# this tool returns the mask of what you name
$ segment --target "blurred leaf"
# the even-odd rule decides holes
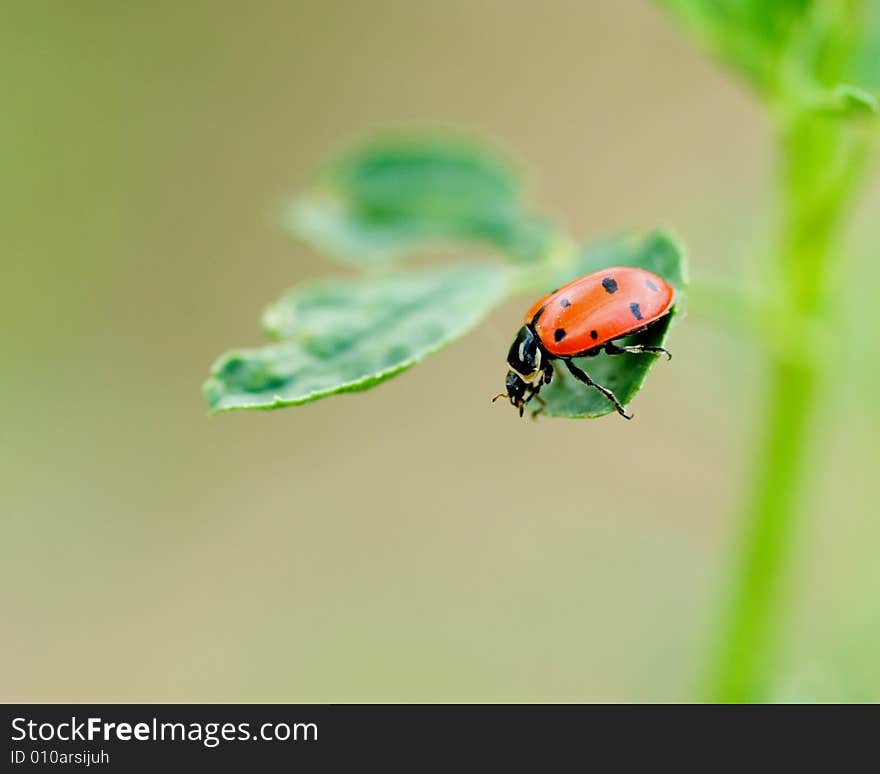
[[[877,111],[878,104],[876,92],[880,82],[880,0],[658,0],[661,4],[677,15],[685,26],[719,59],[737,70],[766,97],[804,110],[843,115],[854,115]]]
[[[664,346],[673,317],[682,310],[687,281],[686,262],[683,247],[671,236],[661,231],[645,236],[628,235],[590,245],[581,251],[576,265],[558,276],[555,285],[560,285],[579,276],[613,266],[632,266],[649,270],[662,277],[676,289],[676,301],[672,312],[651,328],[625,340],[626,344],[640,343],[653,346]],[[580,358],[575,361],[596,382],[611,389],[623,404],[628,404],[639,391],[658,356],[653,354],[629,354],[610,356],[603,354],[589,358]],[[554,380],[540,392],[547,402],[544,415],[573,418],[598,417],[614,412],[614,407],[596,390],[577,381],[562,364],[556,364]]]
[[[503,299],[508,289],[509,270],[490,264],[468,264],[451,267],[357,279],[329,279],[296,287],[265,312],[264,325],[270,334],[286,339],[279,344],[225,353],[214,365],[203,390],[213,412],[252,408],[267,409],[305,403],[337,393],[367,389],[403,371],[471,329]]]
[[[419,245],[438,240],[464,240],[493,244],[519,261],[540,257],[553,237],[551,225],[525,212],[517,179],[506,160],[477,142],[441,135],[407,135],[375,141],[346,156],[323,171],[308,194],[292,202],[285,214],[286,226],[308,242],[339,259],[358,264],[386,262]]]
[[[818,91],[811,95],[804,98],[804,107],[815,112],[842,115],[874,114],[880,110],[880,100],[874,95],[860,88],[847,84],[839,84],[831,89]]]
[[[871,90],[875,93],[880,93],[880,0],[864,0],[860,8],[860,15],[857,23],[860,41],[850,68],[850,76],[849,80]]]
[[[737,69],[754,85],[763,91],[771,86],[776,74],[777,65],[788,44],[795,25],[809,9],[812,0],[658,0],[661,4],[676,14],[687,28],[718,58]]]

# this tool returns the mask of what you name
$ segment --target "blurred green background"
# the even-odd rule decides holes
[[[283,197],[302,188],[321,161],[376,130],[392,127],[450,127],[484,134],[522,162],[536,208],[560,214],[573,233],[589,239],[627,228],[671,224],[689,245],[693,275],[759,284],[761,245],[773,206],[771,137],[756,102],[689,42],[671,19],[647,2],[369,1],[205,3],[10,2],[2,10],[3,107],[0,116],[3,383],[0,506],[0,700],[51,701],[673,701],[694,697],[739,527],[735,520],[761,400],[761,360],[742,332],[717,329],[695,310],[672,334],[673,363],[660,363],[633,407],[637,420],[523,422],[487,400],[503,386],[506,349],[529,298],[507,305],[474,334],[378,389],[277,412],[207,417],[200,387],[212,358],[231,345],[260,344],[259,311],[289,285],[339,269],[284,234],[277,221]],[[878,565],[876,355],[877,219],[880,191],[875,174],[850,231],[839,281],[849,287],[838,315],[840,344],[824,354],[835,362],[801,519],[796,562],[785,586],[792,614],[779,622],[775,700],[880,700],[880,569]]]

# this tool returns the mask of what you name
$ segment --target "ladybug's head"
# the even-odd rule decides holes
[[[523,326],[519,331],[508,353],[507,361],[510,368],[506,378],[506,393],[495,397],[507,397],[512,405],[517,408],[522,417],[525,404],[539,391],[545,376],[542,366],[542,352],[537,334],[530,326]]]
[[[520,416],[522,416],[526,399],[526,393],[529,386],[515,371],[511,370],[507,372],[506,383],[506,397],[510,399],[511,404],[519,410]]]

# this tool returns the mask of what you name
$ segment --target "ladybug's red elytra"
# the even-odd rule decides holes
[[[596,356],[603,351],[609,355],[628,353],[663,353],[672,358],[665,348],[644,345],[618,346],[614,341],[644,330],[669,314],[675,300],[675,291],[665,280],[647,270],[631,267],[613,267],[582,276],[541,298],[529,309],[509,351],[507,361],[510,368],[506,380],[506,393],[498,394],[493,401],[506,396],[522,417],[525,405],[534,397],[542,406],[534,414],[538,414],[546,403],[539,395],[540,389],[553,378],[553,360],[561,360],[573,376],[585,384],[598,390],[613,404],[617,412],[626,419],[632,418],[611,390],[593,381],[585,372],[572,362],[573,358]]]

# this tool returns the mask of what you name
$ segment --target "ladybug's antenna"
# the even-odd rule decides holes
[[[494,403],[499,399],[502,398],[509,398],[509,395],[506,393],[502,393],[495,396],[493,397],[491,402]]]

